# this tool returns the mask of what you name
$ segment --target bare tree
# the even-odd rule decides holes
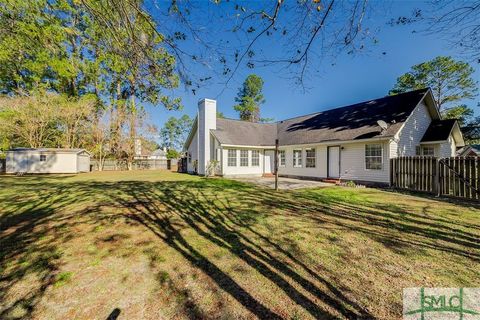
[[[91,121],[92,126],[90,132],[89,139],[87,143],[88,148],[91,152],[93,156],[98,162],[98,170],[102,172],[106,158],[110,155],[110,125],[108,116],[103,115],[96,121]]]
[[[0,111],[4,116],[0,116],[0,127],[9,135],[14,137],[22,145],[34,148],[44,147],[54,145],[59,132],[57,126],[59,118],[56,110],[59,99],[58,95],[50,94],[37,94],[29,96],[5,97],[0,98]]]
[[[112,9],[125,13],[137,10],[137,19],[144,18],[144,22],[149,24],[152,30],[162,36],[165,49],[176,58],[178,72],[185,85],[195,93],[202,83],[215,77],[222,76],[226,88],[241,68],[267,67],[274,65],[277,70],[282,69],[303,86],[307,75],[318,68],[323,61],[344,52],[351,53],[364,48],[364,40],[371,37],[372,31],[364,26],[364,22],[370,11],[367,0],[316,0],[286,1],[282,0],[258,2],[224,1],[204,2],[200,4],[186,0],[173,0],[169,2],[160,2],[150,6],[140,5],[140,0],[116,1]],[[115,34],[116,25],[109,23],[105,12],[94,9],[88,0],[81,1],[95,18],[105,22],[105,27]],[[133,29],[127,37],[139,42]],[[222,26],[222,31],[211,28],[212,22]],[[226,34],[234,38],[234,43],[224,39]],[[201,76],[197,70],[200,66],[204,67]],[[267,47],[275,50],[263,50]],[[194,66],[197,72],[191,72]]]
[[[57,113],[59,120],[59,128],[61,132],[60,143],[63,148],[77,148],[84,144],[84,138],[89,135],[88,131],[90,128],[88,122],[92,120],[92,117],[95,112],[96,99],[93,97],[86,96],[79,99],[69,98],[64,98],[59,105]]]
[[[401,16],[391,21],[391,24],[399,24],[403,25],[410,24],[417,26],[416,32],[421,32],[445,38],[454,48],[460,48],[469,60],[480,62],[480,1],[476,0],[458,0],[454,1],[436,0],[431,0],[425,9],[415,9],[410,16]]]

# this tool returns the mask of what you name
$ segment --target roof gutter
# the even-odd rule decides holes
[[[393,136],[383,136],[385,137],[380,137],[364,139],[352,140],[334,140],[318,142],[298,144],[280,144],[279,147],[303,146],[322,145],[328,145],[349,144],[356,143],[373,142],[389,140],[393,140]],[[241,145],[225,144],[221,144],[222,147],[228,147],[251,148],[262,148],[266,149],[275,148],[275,145],[267,146],[257,146]]]
[[[221,147],[226,147],[230,148],[230,147],[247,148],[264,149],[274,149],[275,147],[274,145],[270,146],[259,146],[245,145],[241,145],[225,144],[221,144],[220,143]]]
[[[420,144],[421,145],[431,144],[444,143],[449,141],[447,140],[437,140],[433,141],[421,141]]]

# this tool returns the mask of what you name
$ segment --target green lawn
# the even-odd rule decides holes
[[[463,204],[456,204],[372,189],[328,188],[278,192],[224,179],[208,179],[160,171],[91,173],[74,176],[48,176],[0,177],[0,319],[106,319],[111,313],[121,319],[245,319],[368,318],[393,319],[401,317],[403,287],[480,287],[480,209]]]

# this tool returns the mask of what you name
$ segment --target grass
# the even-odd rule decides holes
[[[251,319],[366,318],[391,319],[400,318],[402,310],[402,289],[408,287],[480,287],[480,210],[472,205],[452,203],[373,189],[357,189],[337,187],[278,192],[226,179],[208,179],[162,171],[132,172],[104,172],[71,176],[48,176],[0,177],[0,319],[61,319],[68,318],[83,319],[115,317],[126,319]]]
[[[73,273],[71,272],[62,272],[58,274],[54,283],[54,287],[60,287],[70,282],[73,275]]]

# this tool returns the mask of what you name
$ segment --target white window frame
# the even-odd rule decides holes
[[[41,162],[45,162],[47,158],[47,155],[41,154],[40,157],[39,161]]]
[[[300,168],[302,167],[303,153],[302,149],[294,149],[293,152],[292,156],[293,162],[293,167]],[[298,157],[296,157],[296,153],[297,154],[301,155]]]
[[[316,149],[314,148],[306,148],[305,151],[305,167],[308,168],[315,168],[316,166]],[[309,165],[308,160],[314,159],[313,160],[313,166],[311,165]],[[313,151],[313,156],[308,156],[308,152],[311,151]]]
[[[422,149],[420,145],[417,145],[415,148],[415,155],[417,156],[421,156],[421,151]]]
[[[238,163],[237,158],[237,149],[227,149],[227,166],[230,167],[237,167]],[[234,165],[233,163],[232,165],[233,161],[230,161],[234,159]],[[233,154],[235,156],[232,156],[232,152]]]
[[[251,150],[251,166],[254,167],[259,167],[260,165],[260,151],[258,150]],[[256,163],[254,163],[254,158],[256,161]]]
[[[364,154],[365,170],[379,171],[383,170],[384,164],[383,144],[379,143],[373,143],[371,144],[365,144]],[[367,168],[367,158],[378,158],[380,157],[380,168]],[[375,155],[376,156],[368,155],[367,154],[367,146],[380,146],[381,154],[380,156]]]
[[[188,163],[191,163],[192,161],[192,156],[191,152],[188,152]]]
[[[240,149],[240,167],[248,167],[249,165],[249,150],[244,150]],[[246,164],[245,162],[242,162],[242,160],[246,160]],[[245,158],[245,154],[246,152],[246,156]]]
[[[421,146],[421,152],[422,156],[435,156],[435,146],[431,145],[423,145],[425,146]],[[433,154],[425,154],[425,149],[428,149],[426,148],[431,149],[432,153]]]
[[[279,166],[280,167],[285,167],[286,165],[286,151],[284,150],[278,150]]]

